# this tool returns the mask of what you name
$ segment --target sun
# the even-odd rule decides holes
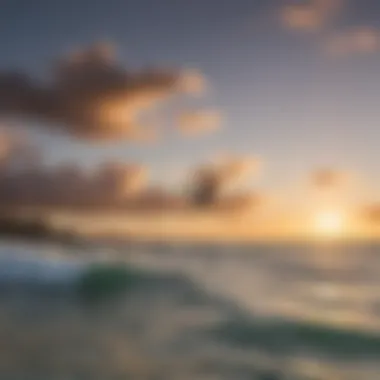
[[[317,212],[314,216],[313,226],[315,234],[319,237],[324,238],[338,238],[342,236],[344,232],[345,224],[345,218],[342,212],[332,210],[323,211]]]

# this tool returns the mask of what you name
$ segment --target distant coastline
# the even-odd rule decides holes
[[[65,243],[79,243],[80,237],[73,232],[74,231],[57,229],[52,226],[47,222],[42,219],[35,219],[37,218],[30,219],[4,216],[0,216],[0,239],[15,239],[37,241],[46,241]]]

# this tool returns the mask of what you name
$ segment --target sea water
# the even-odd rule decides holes
[[[78,248],[61,245],[13,242],[0,245],[0,379],[20,380],[91,379],[123,379],[180,380],[184,379],[333,380],[380,380],[380,246],[375,244],[340,244],[336,243],[271,245],[207,244],[159,244],[112,245],[90,244]]]

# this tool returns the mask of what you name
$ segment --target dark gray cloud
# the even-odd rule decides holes
[[[207,206],[219,204],[224,204],[225,201],[231,205],[244,203],[243,200],[251,200],[251,195],[242,195],[241,193],[230,195],[228,190],[235,185],[240,185],[245,182],[253,175],[257,174],[258,167],[262,164],[258,158],[244,157],[226,157],[214,163],[196,168],[193,174],[193,178],[191,182],[192,194],[192,200],[195,205],[202,206]]]
[[[28,143],[27,139],[3,133],[0,137],[0,206],[25,207],[43,206],[60,207],[110,207],[126,203],[139,196],[146,186],[148,179],[147,169],[143,166],[131,163],[127,164],[119,162],[106,162],[92,171],[85,170],[76,164],[67,164],[48,168],[44,163],[39,151]]]
[[[4,115],[13,115],[43,120],[70,135],[78,138],[98,140],[135,139],[139,140],[150,139],[154,133],[141,123],[141,115],[175,96],[200,94],[206,85],[203,76],[196,71],[164,70],[155,68],[138,71],[128,70],[118,64],[112,46],[105,44],[100,44],[73,53],[56,61],[50,81],[43,82],[34,80],[25,74],[16,72],[0,72],[0,113]]]
[[[4,170],[0,172],[0,201],[3,206],[30,207],[48,207],[57,208],[61,207],[74,208],[111,208],[127,204],[140,195],[144,188],[145,174],[145,168],[138,165],[109,163],[105,166],[98,168],[93,172],[89,173],[75,165],[60,166],[50,170],[42,166],[25,166],[17,170]]]

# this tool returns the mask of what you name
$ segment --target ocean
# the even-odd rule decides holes
[[[256,380],[380,380],[380,245],[372,244],[245,244],[89,244],[78,247],[44,243],[4,242],[0,245],[0,380],[140,379],[153,380]]]

